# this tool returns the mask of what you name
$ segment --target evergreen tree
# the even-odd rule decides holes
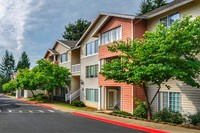
[[[166,0],[142,0],[141,4],[140,5],[139,13],[137,13],[138,16],[142,15],[151,11],[155,9],[160,7],[161,6],[165,5],[166,4]]]
[[[80,18],[80,19],[77,20],[74,24],[70,23],[66,26],[65,25],[65,30],[63,34],[63,38],[67,40],[72,40],[76,41],[79,40],[84,33],[90,25],[91,23],[91,22]]]
[[[11,79],[11,75],[14,73],[15,67],[15,62],[14,57],[12,53],[10,53],[6,50],[4,57],[2,59],[2,63],[0,65],[0,74],[2,78],[2,83],[6,83]]]
[[[30,66],[30,61],[28,57],[28,56],[25,51],[22,53],[22,55],[19,60],[17,66],[16,70],[21,69],[29,68]]]

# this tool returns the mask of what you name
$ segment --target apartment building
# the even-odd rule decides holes
[[[113,53],[107,50],[107,46],[112,45],[114,41],[125,40],[128,38],[133,39],[138,38],[142,38],[145,31],[154,31],[157,25],[162,22],[167,26],[172,25],[175,20],[179,19],[186,14],[191,14],[194,18],[200,15],[200,0],[176,0],[141,16],[137,16],[124,14],[106,13],[99,13],[90,26],[78,42],[57,40],[53,48],[48,50],[45,56],[45,58],[61,66],[64,66],[70,69],[72,74],[72,82],[69,90],[62,94],[62,91],[55,92],[55,95],[65,95],[65,100],[72,100],[80,96],[80,99],[88,106],[103,110],[109,110],[118,109],[132,113],[135,106],[135,98],[145,101],[143,89],[138,86],[134,86],[123,83],[117,83],[112,80],[106,80],[103,76],[99,74],[103,64],[117,58],[120,53]],[[182,83],[177,81],[172,80],[167,84],[171,86],[171,89],[169,90],[163,86],[159,94],[155,99],[152,105],[153,112],[159,111],[166,107],[171,110],[180,112],[183,114],[192,114],[199,110],[200,110],[200,102],[198,99],[200,96],[200,89],[189,87]],[[149,85],[148,93],[149,97],[150,101],[157,90],[157,86]]]
[[[179,112],[186,115],[193,114],[199,110],[200,110],[200,99],[199,101],[200,93],[200,89],[188,86],[178,81],[172,80],[167,83],[171,88],[169,91],[165,86],[163,86],[158,95],[154,101],[152,105],[152,109],[154,112],[162,110],[164,108],[168,108],[171,110]],[[156,25],[162,22],[167,26],[168,26],[172,25],[175,20],[180,19],[185,15],[187,14],[192,15],[192,19],[196,18],[196,17],[200,16],[200,1],[198,0],[176,0],[164,6],[147,13],[142,16],[147,18],[147,30],[150,31],[154,31],[156,27]],[[150,86],[148,91],[149,97],[149,99],[152,99],[157,90],[157,86]]]
[[[72,73],[71,78],[71,84],[72,85],[57,89],[54,89],[53,94],[54,100],[65,101],[65,98],[66,94],[70,94],[80,89],[80,50],[77,46],[76,48],[75,46],[77,42],[75,41],[57,40],[54,44],[54,46],[50,49],[48,49],[44,57],[46,59],[53,63],[67,68],[70,69],[71,73]],[[74,96],[70,98],[74,99],[80,96],[78,95]],[[68,96],[68,100],[70,100],[69,98]]]

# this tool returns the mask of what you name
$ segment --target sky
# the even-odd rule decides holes
[[[25,51],[28,55],[31,63],[31,67],[34,67],[36,61],[44,57],[45,54],[48,49],[53,47],[54,44],[57,39],[63,39],[62,35],[65,30],[65,26],[69,23],[74,23],[77,19],[82,18],[91,21],[97,16],[99,12],[107,12],[118,13],[131,14],[133,15],[138,12],[139,8],[140,0],[0,0],[0,64],[2,59],[5,54],[6,49],[13,54],[17,65],[17,63],[22,52]]]

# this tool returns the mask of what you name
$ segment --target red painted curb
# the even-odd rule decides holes
[[[54,108],[52,107],[47,105],[41,104],[37,102],[33,101],[25,100],[19,98],[15,98],[18,100],[31,104],[37,104],[38,106],[42,106],[42,107],[50,109],[50,108]]]
[[[138,125],[130,124],[126,123],[113,120],[111,120],[104,118],[93,116],[77,112],[72,112],[72,114],[88,118],[93,119],[104,122],[109,123],[120,126],[129,128],[139,130],[148,132],[153,133],[170,133],[170,132],[159,130],[147,127],[140,126]]]

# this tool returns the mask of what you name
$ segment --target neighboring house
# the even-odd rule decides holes
[[[170,90],[163,86],[159,94],[154,101],[152,105],[152,108],[154,112],[159,111],[166,107],[170,109],[171,110],[181,112],[179,113],[190,115],[188,114],[193,114],[198,110],[200,110],[200,90],[199,88],[195,88],[188,86],[187,85],[177,81],[172,80],[168,82],[168,84],[171,88]],[[146,17],[147,19],[147,31],[151,31],[155,30],[157,24],[161,22],[163,22],[166,26],[170,26],[175,20],[179,19],[185,15],[186,14],[192,15],[192,18],[196,18],[196,17],[200,16],[200,0],[175,0],[175,1],[168,4],[152,11],[143,15],[142,17]],[[148,95],[149,93],[149,98],[152,99],[157,90],[157,86],[150,86],[149,88]]]
[[[53,48],[48,50],[45,55],[44,58],[50,61],[55,64],[57,64],[60,66],[66,67],[66,68],[70,69],[71,73],[72,73],[71,80],[71,84],[68,88],[68,86],[62,88],[56,89],[55,88],[53,92],[54,100],[65,101],[65,98],[66,94],[70,92],[70,93],[74,92],[80,88],[80,50],[79,48],[75,48],[75,46],[77,42],[75,41],[57,40],[54,45]]]

